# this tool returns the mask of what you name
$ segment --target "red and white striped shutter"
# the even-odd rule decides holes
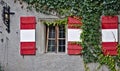
[[[102,25],[102,50],[104,55],[117,55],[117,51],[118,37],[118,16],[102,16],[102,23],[101,21]]]
[[[72,17],[68,17],[68,49],[67,47],[68,51],[68,54],[71,55],[81,54],[82,47],[81,46],[81,45],[76,43],[76,42],[80,42],[81,40],[80,39],[80,35],[82,31],[80,28],[80,27],[82,23],[80,22],[81,21]],[[78,28],[77,26],[78,24]]]
[[[21,55],[35,55],[36,53],[36,48],[35,35],[36,21],[35,17],[33,16],[29,16],[31,17],[20,17],[20,51]]]

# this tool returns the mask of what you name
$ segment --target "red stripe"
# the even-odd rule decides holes
[[[34,42],[22,42],[20,43],[21,51],[21,55],[32,54],[34,53],[35,54],[36,47],[36,43]]]
[[[82,49],[82,46],[79,44],[74,44],[73,42],[73,44],[68,42],[68,49]]]
[[[33,42],[21,42],[21,49],[35,49],[35,44],[37,43]]]
[[[118,23],[108,23],[110,24],[106,23],[102,23],[102,29],[117,29],[118,27]]]
[[[77,18],[68,17],[68,24],[82,24],[80,20],[76,19]]]
[[[28,50],[21,50],[21,55],[35,55],[36,54],[36,50],[30,49]]]
[[[116,42],[102,42],[102,50],[104,55],[117,55],[117,47],[118,43]]]
[[[68,24],[68,28],[71,29],[80,29],[82,25],[83,24]]]
[[[118,23],[118,16],[102,16],[102,23],[109,23],[107,24],[112,23]]]
[[[102,29],[117,29],[118,27],[118,16],[102,16]]]
[[[71,55],[81,54],[82,48],[82,46],[81,45],[74,42],[68,42],[68,54]]]
[[[69,17],[68,18],[68,28],[73,29],[73,28],[76,29],[80,29],[80,28],[82,25],[81,21],[75,18]]]
[[[20,29],[35,29],[36,27],[36,22],[35,17],[20,17],[20,21],[21,25],[20,23]]]

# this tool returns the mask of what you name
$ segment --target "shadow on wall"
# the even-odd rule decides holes
[[[0,36],[2,37],[2,33],[3,35],[2,30],[2,26],[0,26]],[[3,43],[3,37],[2,39],[1,37],[0,41]]]

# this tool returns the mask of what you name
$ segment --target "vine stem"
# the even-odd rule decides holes
[[[90,71],[90,70],[86,63],[84,61],[84,65],[85,71]]]
[[[101,67],[103,65],[99,64],[96,68],[96,70],[94,71],[98,71]]]

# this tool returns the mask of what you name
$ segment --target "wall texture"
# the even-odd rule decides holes
[[[25,2],[24,4],[23,2],[23,9],[21,9],[21,4],[20,6],[19,2],[14,3],[14,1],[12,0],[3,0],[11,7],[11,11],[15,12],[15,15],[11,15],[10,18],[10,28],[11,32],[8,34],[6,31],[6,27],[3,23],[2,18],[2,16],[0,16],[0,48],[0,62],[2,65],[5,71],[84,71],[84,67],[83,62],[81,56],[71,56],[66,54],[46,53],[46,54],[44,53],[45,43],[45,33],[44,26],[39,20],[46,18],[58,18],[55,16],[47,15],[40,13],[38,13],[34,11],[27,11]],[[36,26],[36,44],[37,48],[36,55],[34,56],[24,56],[24,57],[20,55],[20,17],[23,16],[35,16],[36,18],[37,23]],[[96,64],[89,64],[91,71],[98,65]],[[0,4],[0,15],[2,14],[2,7],[4,6]],[[108,71],[107,68],[103,66],[101,69],[101,70]]]

